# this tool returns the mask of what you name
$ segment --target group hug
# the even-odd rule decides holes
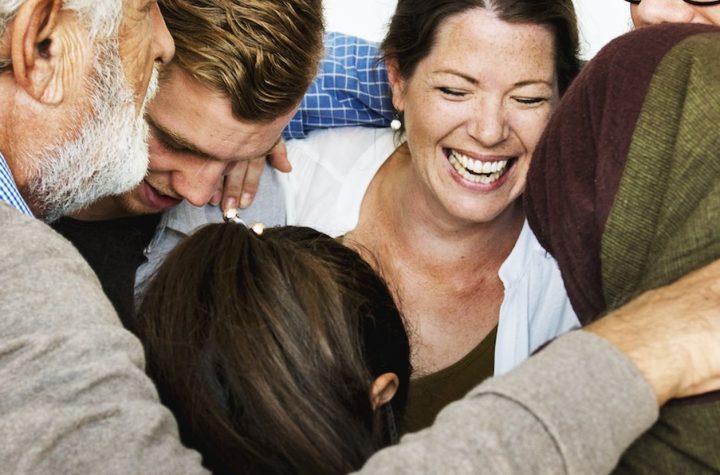
[[[573,0],[399,0],[381,44],[324,29],[322,0],[0,0],[0,465],[4,474],[135,474],[720,474],[720,0],[627,0],[634,27],[584,62]]]

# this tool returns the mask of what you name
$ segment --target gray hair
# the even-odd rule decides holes
[[[75,12],[80,20],[88,29],[89,40],[93,42],[96,37],[112,37],[117,36],[123,7],[123,0],[65,0],[61,9]],[[26,0],[0,0],[0,41],[5,34],[7,28],[14,18],[19,8],[24,4]],[[10,64],[9,59],[0,57],[0,69]]]

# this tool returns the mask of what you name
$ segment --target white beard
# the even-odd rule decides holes
[[[103,197],[122,193],[132,188],[142,180],[147,170],[148,162],[148,127],[144,119],[144,107],[157,89],[157,68],[153,72],[143,109],[140,114],[136,114],[133,92],[126,81],[116,42],[99,45],[92,74],[86,86],[91,95],[92,110],[90,118],[74,120],[80,125],[77,137],[49,147],[38,159],[32,160],[28,174],[28,193],[41,211],[41,218],[49,222],[53,221],[64,215],[80,210]]]

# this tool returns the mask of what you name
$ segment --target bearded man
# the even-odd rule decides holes
[[[49,220],[78,209],[103,196],[120,193],[136,185],[146,173],[148,157],[142,111],[148,86],[155,83],[155,65],[170,61],[175,47],[154,0],[0,0],[0,263],[0,437],[3,441],[0,453],[4,473],[133,473],[161,462],[168,472],[201,471],[198,456],[180,446],[173,418],[159,403],[153,386],[144,374],[142,347],[125,332],[92,271],[69,243],[35,217]]]

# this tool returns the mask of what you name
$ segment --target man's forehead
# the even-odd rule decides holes
[[[294,110],[271,121],[258,121],[240,120],[233,114],[230,97],[206,86],[176,65],[171,64],[161,76],[160,88],[156,97],[150,105],[149,114],[156,126],[166,132],[172,132],[176,137],[181,138],[193,149],[223,161],[251,159],[266,155],[279,140],[283,130],[294,114]]]
[[[201,156],[203,158],[224,161],[236,161],[253,159],[267,155],[274,146],[280,141],[282,129],[271,125],[258,126],[248,130],[235,126],[229,128],[227,123],[213,127],[217,122],[208,117],[195,121],[184,120],[183,116],[165,116],[151,113],[147,115],[147,120],[155,137],[171,148]]]

